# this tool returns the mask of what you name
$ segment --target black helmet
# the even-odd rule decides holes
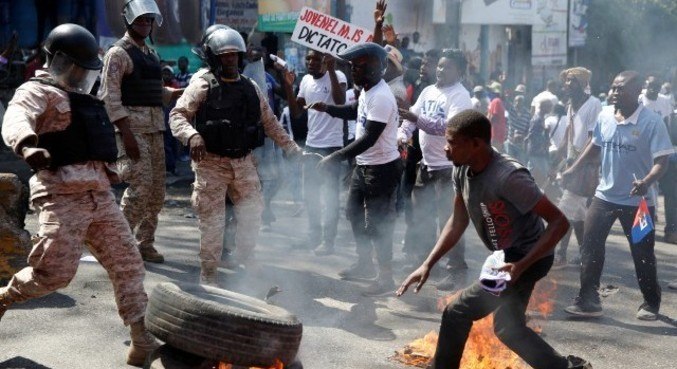
[[[98,54],[99,46],[94,36],[88,30],[81,26],[67,23],[58,26],[51,31],[44,42],[43,48],[47,56],[48,64],[57,53],[61,53],[68,57],[73,63],[85,69],[94,70],[102,69],[102,62]]]

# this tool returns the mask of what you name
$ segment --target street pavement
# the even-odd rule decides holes
[[[304,324],[304,334],[299,355],[306,369],[393,369],[406,367],[389,359],[396,349],[438,328],[440,315],[434,308],[437,297],[449,294],[436,291],[430,282],[419,295],[408,294],[399,299],[391,295],[377,298],[360,296],[365,283],[341,281],[336,274],[356,260],[349,223],[342,217],[339,226],[336,255],[319,257],[308,251],[292,251],[290,245],[303,239],[307,225],[305,214],[294,218],[294,208],[283,191],[273,203],[277,220],[270,231],[261,233],[255,256],[262,266],[261,274],[243,278],[221,269],[223,287],[262,298],[273,284],[283,291],[271,298],[272,302],[296,314]],[[618,292],[603,299],[604,317],[590,321],[571,318],[561,310],[572,302],[578,287],[578,269],[574,266],[550,273],[550,277],[558,287],[552,298],[555,308],[548,320],[541,323],[546,340],[562,354],[575,354],[591,361],[595,369],[641,368],[677,369],[677,291],[668,289],[667,282],[677,279],[677,245],[656,242],[660,283],[664,291],[660,321],[648,322],[635,320],[635,312],[642,302],[626,240],[617,224],[607,242],[607,254],[603,282],[619,288]],[[77,275],[68,287],[48,296],[11,307],[0,323],[0,368],[63,369],[126,368],[124,360],[130,337],[116,312],[111,285],[103,268],[96,261],[81,260]],[[148,292],[158,283],[165,281],[197,281],[199,238],[197,223],[190,208],[190,188],[180,179],[173,179],[159,223],[156,246],[165,256],[165,264],[148,264],[145,285]],[[478,276],[481,265],[488,253],[471,227],[466,231],[468,274],[459,284],[466,285]],[[401,248],[404,222],[401,216],[397,221],[395,240],[395,273],[398,284],[412,271],[405,268]],[[37,219],[34,213],[27,220],[29,232],[35,232]],[[657,225],[660,240],[663,223]],[[570,255],[578,248],[571,246]]]

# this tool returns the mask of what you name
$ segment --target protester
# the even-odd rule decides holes
[[[487,117],[488,117],[492,125],[492,133],[491,137],[492,141],[492,146],[501,152],[504,150],[504,143],[506,139],[507,129],[505,110],[502,98],[502,85],[494,80],[488,87],[490,91],[494,94],[489,105]]]
[[[341,277],[349,279],[374,277],[374,268],[372,254],[375,248],[379,268],[377,277],[363,293],[372,296],[394,291],[395,287],[392,266],[393,247],[392,240],[394,230],[396,190],[402,172],[400,155],[397,146],[398,113],[395,97],[381,75],[387,60],[387,54],[384,48],[374,43],[366,43],[353,46],[338,54],[342,59],[350,61],[354,83],[364,88],[356,105],[334,106],[322,103],[314,104],[313,109],[326,112],[333,117],[339,117],[345,119],[357,119],[356,140],[351,144],[325,157],[317,166],[322,169],[348,157],[356,157],[356,163],[349,192],[346,212],[351,225],[357,248],[358,262],[348,269],[340,273]]]
[[[639,104],[637,100],[642,88],[643,81],[637,72],[625,71],[616,76],[612,84],[609,98],[615,109],[606,109],[600,114],[593,133],[592,144],[588,145],[572,166],[563,173],[564,178],[575,173],[577,169],[595,157],[601,157],[601,179],[586,215],[584,236],[581,252],[581,286],[574,304],[564,309],[567,313],[582,317],[600,317],[603,313],[598,291],[605,259],[605,243],[612,225],[619,220],[628,240],[635,267],[638,283],[644,299],[637,312],[636,318],[642,320],[656,320],[660,309],[661,291],[657,279],[656,257],[654,252],[655,234],[652,230],[640,240],[632,240],[631,230],[640,199],[646,199],[651,216],[654,220],[656,199],[652,186],[664,174],[669,157],[674,151],[665,126],[659,116]]]
[[[568,227],[567,219],[542,193],[527,170],[519,163],[495,150],[491,145],[491,124],[487,117],[472,109],[456,114],[448,123],[445,136],[447,143],[445,149],[446,156],[455,166],[453,180],[455,190],[453,215],[449,219],[429,256],[419,268],[408,276],[397,291],[398,296],[404,294],[410,285],[416,283],[415,292],[419,291],[428,278],[431,269],[442,256],[454,248],[471,221],[477,230],[481,240],[490,251],[503,250],[506,264],[500,270],[509,273],[511,284],[498,295],[487,292],[478,281],[462,291],[444,310],[435,355],[431,367],[435,369],[450,369],[459,368],[466,341],[474,322],[494,313],[494,330],[499,339],[533,368],[550,369],[587,368],[588,362],[574,356],[562,357],[535,332],[526,326],[526,309],[536,282],[547,275],[553,260],[553,249]],[[498,232],[494,229],[497,218],[506,219],[505,228]]]
[[[537,184],[543,188],[549,175],[550,169],[549,151],[550,141],[549,133],[545,124],[545,116],[549,114],[553,108],[551,100],[545,99],[540,101],[537,108],[538,114],[533,117],[529,124],[528,133],[524,139],[526,148],[526,156],[529,170]]]
[[[592,138],[592,133],[597,121],[598,116],[602,110],[600,100],[586,92],[592,74],[588,69],[580,67],[563,70],[560,75],[563,85],[563,91],[567,99],[567,123],[564,138],[564,143],[560,146],[555,165],[561,172],[569,168],[589,144]],[[582,245],[585,215],[589,198],[593,195],[599,172],[597,161],[592,161],[587,165],[580,168],[562,183],[563,192],[558,205],[571,224],[579,245]],[[562,240],[557,250],[554,268],[564,268],[567,264],[567,253],[571,232],[569,232]],[[579,257],[573,258],[573,263],[577,264]]]
[[[521,163],[527,163],[529,158],[525,151],[526,147],[525,143],[525,139],[529,130],[532,117],[526,105],[525,98],[523,95],[516,95],[513,103],[507,107],[509,112],[507,121],[508,129],[507,139],[505,142],[505,152],[509,155],[517,160]]]
[[[102,65],[98,55],[98,45],[93,35],[83,27],[72,24],[63,24],[52,30],[44,43],[47,59],[47,70],[38,71],[36,78],[22,85],[9,103],[2,127],[2,135],[6,144],[29,164],[35,173],[30,182],[31,201],[40,212],[38,233],[26,267],[14,275],[6,287],[0,287],[0,319],[10,305],[46,295],[67,286],[75,276],[84,245],[107,271],[112,283],[119,314],[125,325],[131,326],[131,343],[126,364],[142,367],[147,355],[160,345],[147,331],[144,324],[147,297],[143,285],[145,271],[142,259],[126,220],[115,202],[110,183],[120,182],[113,165],[117,157],[114,128],[107,116],[102,102],[89,94]]]
[[[534,97],[531,102],[531,111],[530,111],[532,115],[538,115],[538,108],[540,105],[541,101],[546,99],[551,101],[553,107],[558,104],[559,100],[558,96],[558,84],[556,80],[548,80],[546,85],[546,89],[535,96]]]
[[[129,184],[122,197],[121,208],[138,242],[142,257],[146,261],[156,263],[164,263],[164,256],[155,249],[155,233],[158,222],[158,216],[163,206],[165,193],[164,120],[162,106],[180,95],[181,90],[163,86],[161,67],[156,53],[146,45],[145,40],[152,35],[154,25],[161,26],[162,18],[156,3],[152,1],[133,0],[127,2],[123,10],[123,15],[127,30],[123,38],[116,42],[105,55],[99,97],[105,102],[109,117],[116,127],[120,155],[117,164],[121,179]]]
[[[437,68],[437,83],[424,89],[414,105],[408,110],[400,109],[400,115],[405,119],[398,131],[398,139],[401,145],[406,145],[415,129],[419,128],[419,138],[422,151],[422,160],[418,165],[415,185],[412,192],[412,201],[415,222],[411,224],[416,244],[412,251],[413,257],[411,261],[417,265],[421,263],[429,251],[428,246],[433,243],[452,211],[451,203],[447,199],[452,196],[452,177],[453,165],[444,154],[445,141],[443,136],[447,121],[460,112],[473,107],[469,97],[469,93],[460,82],[466,70],[467,62],[462,52],[457,49],[450,49],[442,52]],[[464,242],[460,243],[449,256],[449,267],[455,271],[466,268]],[[437,285],[440,290],[451,290],[456,285],[451,274]]]
[[[309,233],[306,240],[294,246],[297,248],[314,249],[317,256],[333,255],[339,216],[339,182],[341,170],[340,162],[333,162],[324,168],[324,172],[317,170],[312,162],[308,161],[303,169],[305,205],[308,217]],[[306,57],[307,75],[301,80],[298,95],[294,96],[292,87],[295,77],[294,72],[286,71],[284,85],[291,114],[295,119],[299,117],[303,108],[307,108],[319,103],[341,105],[345,103],[345,90],[340,87],[339,71],[335,70],[335,59],[330,55],[310,50]],[[324,112],[308,108],[308,131],[304,150],[326,156],[343,148],[343,123],[341,119],[335,118]]]
[[[473,87],[473,96],[471,97],[471,101],[473,105],[473,109],[474,109],[485,115],[489,114],[488,113],[488,109],[490,101],[486,95],[485,89],[480,85]]]

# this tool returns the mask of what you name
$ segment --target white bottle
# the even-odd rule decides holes
[[[280,66],[284,68],[287,68],[287,62],[281,58],[276,55],[272,54],[269,55],[269,56],[271,60]]]

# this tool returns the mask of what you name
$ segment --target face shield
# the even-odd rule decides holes
[[[162,26],[163,18],[157,5],[154,0],[128,0],[123,10],[123,14],[127,23],[132,24],[136,18],[143,15],[148,16],[152,16],[157,24],[157,26]]]
[[[52,58],[48,68],[49,72],[59,85],[63,86],[66,90],[77,93],[85,94],[89,94],[93,87],[97,79],[100,74],[100,70],[96,70],[86,69],[77,65],[70,57],[58,51]]]

